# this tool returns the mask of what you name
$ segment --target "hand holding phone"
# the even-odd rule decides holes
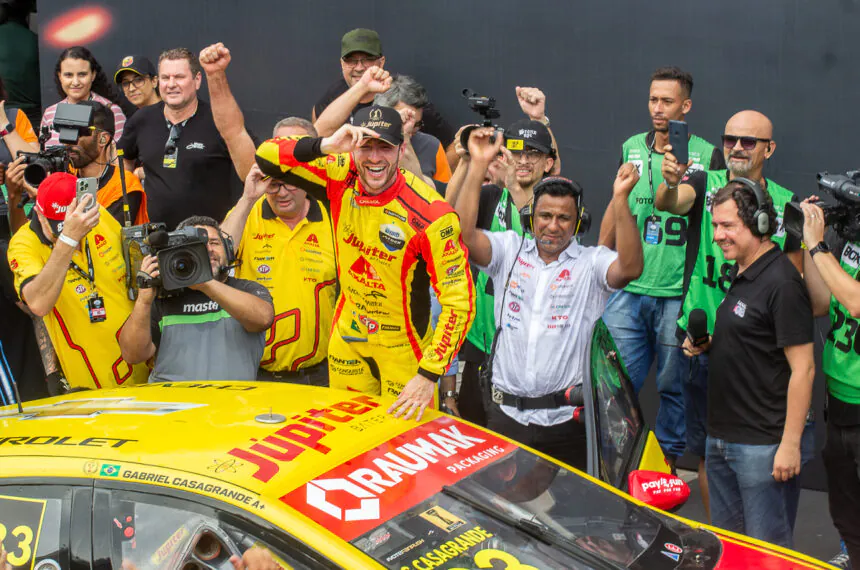
[[[90,195],[92,199],[84,211],[88,211],[97,206],[97,202],[96,200],[98,188],[98,179],[94,177],[87,177],[77,179],[76,192],[77,203],[80,204],[84,195]]]
[[[672,148],[671,152],[676,158],[678,163],[685,166],[689,160],[688,143],[689,137],[687,122],[670,120],[668,129],[669,131],[669,143]]]

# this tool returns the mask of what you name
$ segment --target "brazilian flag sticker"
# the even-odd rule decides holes
[[[102,464],[100,471],[100,476],[109,477],[118,477],[120,470],[120,465],[112,464]]]

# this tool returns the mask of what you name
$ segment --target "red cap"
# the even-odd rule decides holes
[[[68,173],[53,173],[44,179],[38,188],[36,204],[39,210],[46,218],[56,234],[61,232],[68,207],[76,195],[76,177]]]

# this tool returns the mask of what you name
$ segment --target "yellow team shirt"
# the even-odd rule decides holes
[[[72,388],[107,388],[146,382],[149,371],[145,364],[131,365],[122,360],[118,339],[120,329],[132,311],[133,302],[128,299],[125,284],[126,267],[122,254],[120,224],[101,206],[100,221],[90,232],[71,259],[84,274],[88,274],[88,264],[83,245],[88,243],[92,260],[95,285],[72,268],[67,271],[61,292],[54,307],[44,320],[65,376]],[[52,252],[52,247],[43,234],[36,217],[30,223],[20,228],[10,240],[8,258],[14,277],[15,287],[20,297],[23,286],[41,272]],[[87,302],[95,290],[103,298],[106,321],[91,323]]]
[[[327,356],[337,289],[337,272],[329,213],[315,200],[309,197],[310,206],[307,216],[292,229],[277,216],[263,196],[257,201],[247,219],[238,251],[240,263],[236,277],[255,281],[267,288],[274,299],[275,319],[266,336],[266,343],[260,367],[270,371],[293,371],[312,366],[324,360]]]

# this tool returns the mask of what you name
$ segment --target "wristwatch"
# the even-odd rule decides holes
[[[456,401],[458,401],[458,392],[451,390],[450,390],[443,393],[443,399],[452,398]]]
[[[821,241],[814,247],[809,250],[810,256],[813,257],[820,252],[829,253],[831,250],[825,241]]]
[[[550,125],[550,118],[546,115],[545,114],[542,121],[539,121],[547,127],[551,126]]]
[[[10,122],[9,122],[1,129],[0,130],[0,137],[3,137],[13,132],[15,128],[14,124]]]

